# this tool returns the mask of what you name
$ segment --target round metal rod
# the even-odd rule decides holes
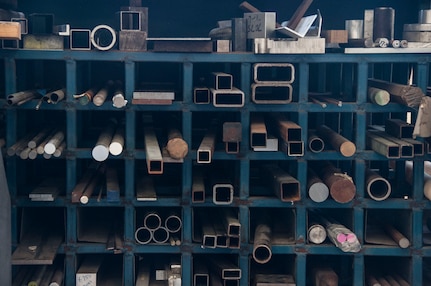
[[[321,136],[324,141],[329,143],[335,150],[339,152],[344,156],[346,157],[350,157],[354,155],[356,151],[356,146],[355,144],[336,132],[325,125],[318,126],[317,133],[320,137]]]
[[[329,191],[328,187],[319,177],[315,172],[310,169],[309,168],[308,173],[307,188],[310,199],[314,201],[315,202],[321,202],[325,201],[328,197],[329,195]]]
[[[44,152],[51,155],[55,153],[56,148],[58,148],[64,139],[65,137],[65,135],[63,131],[57,131],[45,145],[44,148]]]
[[[188,151],[188,146],[187,142],[185,142],[180,131],[176,129],[170,129],[168,133],[168,139],[167,146],[166,148],[168,152],[170,157],[174,159],[182,159],[187,155]]]
[[[319,244],[323,243],[326,239],[327,235],[325,228],[321,225],[316,223],[312,223],[310,227],[308,229],[308,240],[313,243],[315,244]]]
[[[124,129],[123,127],[119,127],[115,132],[115,133],[109,146],[109,151],[113,156],[117,156],[121,154],[122,153],[125,141],[124,134]]]

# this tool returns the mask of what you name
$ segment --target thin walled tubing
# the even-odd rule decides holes
[[[162,226],[162,221],[160,215],[156,213],[149,213],[145,215],[143,223],[144,227],[145,227],[153,231]]]
[[[169,232],[173,233],[177,232],[181,229],[182,225],[182,221],[180,217],[177,215],[173,214],[168,216],[165,221],[165,227]]]
[[[145,227],[139,227],[135,232],[135,237],[136,241],[140,244],[147,244],[151,242],[153,238],[153,232],[149,229]]]
[[[157,243],[166,243],[169,239],[169,231],[164,227],[159,227],[153,231],[153,241]]]
[[[318,135],[314,133],[310,133],[308,139],[308,146],[310,151],[314,153],[318,153],[323,151],[325,146],[325,144],[323,140]]]
[[[318,126],[317,133],[320,137],[321,136],[324,141],[330,143],[331,146],[336,150],[346,157],[349,157],[354,155],[356,151],[356,147],[355,144],[336,132],[325,125]]]
[[[115,44],[117,39],[115,30],[109,26],[107,25],[98,25],[91,31],[91,35],[90,36],[93,46],[99,50],[104,51],[111,49]],[[105,30],[109,32],[111,34],[112,40],[109,44],[105,46],[101,46],[96,35],[96,33],[100,30]]]
[[[66,89],[62,88],[64,89],[59,89],[51,92],[45,95],[49,100],[49,103],[53,103],[55,104],[64,99],[65,95],[65,93]]]
[[[16,104],[21,101],[28,100],[33,98],[36,97],[37,93],[35,90],[29,90],[25,91],[22,91],[11,94],[7,96],[7,101],[8,105],[12,105]]]
[[[370,197],[371,198],[377,201],[382,201],[386,199],[390,196],[391,192],[391,186],[388,180],[384,178],[377,173],[368,169],[367,168],[365,177],[366,179],[366,186],[367,192]]]
[[[253,251],[252,254],[254,259],[257,263],[264,264],[270,261],[272,254],[271,246],[272,232],[271,228],[268,224],[261,223],[256,226],[254,237]]]

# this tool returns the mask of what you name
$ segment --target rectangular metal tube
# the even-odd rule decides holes
[[[219,274],[222,279],[231,280],[236,280],[241,279],[241,269],[236,265],[227,259],[223,258],[212,258],[210,259],[209,259],[212,270],[213,269]]]
[[[149,174],[163,174],[163,161],[161,152],[159,144],[155,133],[153,129],[147,126],[144,131],[145,151],[146,155],[147,167]]]
[[[210,89],[212,96],[213,105],[216,107],[243,107],[245,98],[244,92],[237,88],[233,87],[232,89],[214,89],[212,88]]]
[[[291,156],[303,156],[304,154],[304,145],[303,141],[292,141],[286,142],[282,141],[281,143],[280,141],[281,148],[280,148],[286,155]]]
[[[291,85],[287,83],[254,83],[251,85],[252,91],[252,102],[259,104],[284,104],[292,102],[292,97],[293,89]]]
[[[226,153],[233,154],[238,154],[240,149],[240,142],[225,142],[225,149]]]
[[[206,265],[202,263],[199,263],[195,262],[193,266],[193,285],[196,286],[209,286],[209,271]]]
[[[211,78],[210,87],[217,90],[221,89],[225,89],[229,90],[233,88],[233,76],[230,74],[222,72],[212,72],[211,74]]]
[[[89,29],[71,29],[70,32],[69,40],[70,46],[70,50],[91,50],[91,42],[90,38],[91,32]]]
[[[290,84],[294,82],[295,78],[295,69],[293,65],[289,63],[255,63],[253,66],[253,78],[255,83],[263,83],[282,84],[286,84],[284,83]]]
[[[198,146],[197,155],[197,162],[200,163],[211,163],[214,151],[215,145],[215,134],[212,130],[208,130],[201,142],[199,148]]]
[[[240,236],[241,232],[241,225],[237,217],[237,215],[233,210],[229,209],[225,209],[221,214],[223,217],[225,227],[229,236]]]
[[[263,168],[264,171],[270,179],[272,186],[277,197],[279,197],[283,201],[288,202],[299,201],[301,197],[300,196],[300,182],[292,176],[276,165],[265,165]]]
[[[400,146],[392,141],[386,139],[373,133],[368,131],[367,134],[367,144],[371,149],[380,154],[388,158],[396,159],[401,157],[400,150]]]
[[[407,142],[392,136],[391,136],[385,132],[377,131],[378,130],[374,130],[372,131],[368,131],[377,135],[395,143],[395,144],[399,145],[400,149],[400,157],[403,158],[413,158],[414,154],[413,145]]]
[[[397,138],[411,138],[413,137],[413,133],[414,125],[408,123],[402,120],[398,119],[387,119],[385,123],[385,132],[388,134]]]
[[[227,204],[231,204],[233,201],[234,192],[234,188],[232,184],[230,183],[217,183],[212,186],[213,195],[213,200],[214,204],[223,205]]]
[[[279,115],[280,116],[275,116],[275,120],[278,126],[279,134],[282,139],[286,142],[293,141],[301,141],[302,139],[302,129],[298,124],[283,117]]]
[[[209,88],[205,87],[195,87],[193,91],[193,95],[194,103],[197,104],[207,104],[211,103],[211,99],[210,92]]]
[[[413,152],[414,156],[423,156],[425,153],[425,147],[423,142],[410,138],[404,138],[400,140],[402,140],[413,146]]]
[[[252,148],[255,147],[266,147],[267,143],[267,130],[265,122],[263,116],[259,115],[254,115],[251,117],[250,130],[250,145]]]

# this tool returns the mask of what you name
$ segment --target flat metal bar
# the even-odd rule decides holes
[[[163,174],[163,160],[159,144],[156,135],[154,131],[151,127],[147,127],[144,131],[145,151],[146,154],[147,168],[149,174]]]

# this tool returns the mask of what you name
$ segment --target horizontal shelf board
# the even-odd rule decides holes
[[[136,253],[181,253],[183,252],[180,246],[172,246],[168,244],[151,244],[141,245],[135,244],[133,247],[133,252]]]
[[[413,205],[417,206],[417,203],[410,199],[406,200],[398,198],[389,198],[383,201],[377,201],[370,199],[364,199],[361,205],[368,208],[379,209],[410,209],[414,206]]]
[[[243,53],[186,53],[142,52],[126,52],[114,50],[102,52],[97,51],[53,50],[21,50],[1,50],[0,55],[3,58],[14,58],[22,60],[54,60],[101,61],[118,61],[125,62],[129,61],[158,62],[227,62],[237,63],[258,62],[291,62],[295,63],[299,62],[318,63],[333,63],[341,62],[346,63],[369,62],[431,62],[431,55],[427,54],[416,54],[412,53],[402,54],[347,54],[337,53],[315,54],[265,54]]]
[[[63,197],[58,197],[53,201],[33,201],[29,198],[28,197],[20,196],[15,199],[15,205],[18,207],[66,207],[68,204],[68,200]]]
[[[362,249],[361,251],[364,255],[381,256],[411,256],[413,251],[409,248],[404,249],[397,247],[383,246],[373,245],[365,244],[367,245],[362,245]]]
[[[134,199],[133,204],[135,207],[150,207],[148,206],[155,207],[177,207],[182,205],[181,200],[181,198],[157,198],[157,200],[153,201],[136,201],[138,200]]]
[[[240,253],[240,249],[228,248],[223,248],[219,247],[215,248],[206,248],[197,243],[193,243],[190,249],[194,254],[199,254],[203,253],[210,254],[238,254]],[[242,252],[244,248],[245,249],[243,244],[241,244]]]

